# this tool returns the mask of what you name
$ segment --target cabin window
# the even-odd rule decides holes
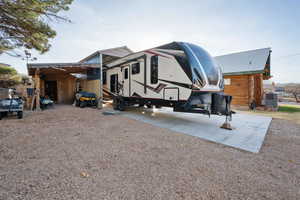
[[[230,78],[226,78],[225,80],[224,78],[224,85],[231,85],[231,79]]]
[[[128,79],[128,69],[127,67],[124,71],[124,79]]]
[[[155,84],[158,83],[158,56],[152,56],[151,59],[151,84]]]
[[[106,76],[106,71],[103,71],[102,78],[102,82],[104,86],[107,82],[107,77],[106,79],[107,74]]]
[[[133,64],[132,65],[132,73],[133,75],[136,74],[140,73],[140,63],[135,63]]]

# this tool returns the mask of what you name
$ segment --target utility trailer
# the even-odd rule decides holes
[[[123,111],[126,107],[138,104],[140,106],[173,107],[174,112],[181,112],[200,113],[208,115],[226,115],[226,121],[223,128],[231,129],[227,119],[231,120],[232,112],[230,108],[232,97],[223,93],[224,89],[224,82],[222,73],[220,67],[207,51],[199,46],[190,43],[182,42],[173,42],[158,47],[131,54],[107,64],[106,79],[107,77],[107,86],[113,97],[113,103],[114,109]]]

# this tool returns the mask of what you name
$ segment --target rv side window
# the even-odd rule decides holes
[[[132,64],[132,74],[138,74],[140,71],[140,63],[136,63]]]
[[[151,84],[155,84],[158,83],[158,56],[152,56],[151,59]]]
[[[128,69],[127,67],[124,71],[124,79],[128,79]]]

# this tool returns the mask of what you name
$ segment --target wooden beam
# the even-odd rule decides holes
[[[49,67],[55,69],[62,71],[68,71],[66,69],[55,67]]]
[[[40,76],[39,71],[41,70],[37,69],[36,68],[35,75],[35,89],[36,87],[35,91],[36,99],[35,97],[36,103],[36,110],[39,111],[40,111]]]
[[[254,81],[254,75],[249,75],[249,80],[248,85],[249,83],[248,87],[249,91],[248,97],[249,103],[248,101],[249,106],[253,101],[255,101],[254,91],[255,93],[254,86],[255,88]]]
[[[101,53],[99,53],[99,85],[100,83],[99,91],[100,89],[99,93],[98,108],[101,109],[103,108],[103,80],[102,82],[103,78],[102,75],[103,73],[102,72],[103,68],[102,70],[103,66],[103,57]]]

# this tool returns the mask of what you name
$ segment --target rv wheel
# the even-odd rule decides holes
[[[23,111],[18,111],[17,114],[18,119],[22,119],[23,117]]]
[[[125,104],[123,100],[119,100],[118,104],[118,108],[120,111],[124,111],[125,109]]]
[[[115,98],[113,100],[113,108],[114,110],[118,110],[119,109],[118,106],[118,100],[119,99]]]

